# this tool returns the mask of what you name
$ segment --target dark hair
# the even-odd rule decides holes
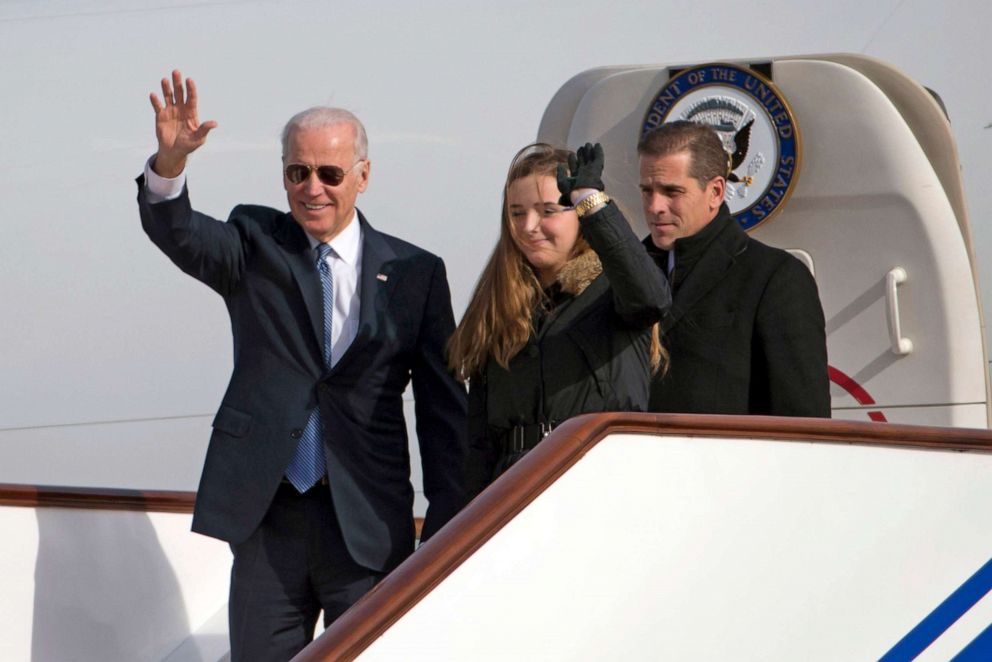
[[[698,181],[701,187],[715,177],[728,177],[730,167],[730,156],[724,148],[721,139],[714,129],[707,125],[695,122],[680,120],[662,124],[643,135],[637,146],[637,151],[640,156],[660,157],[683,152],[688,152],[690,156],[689,175]]]

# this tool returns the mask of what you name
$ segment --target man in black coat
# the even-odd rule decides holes
[[[662,322],[662,341],[670,353],[669,371],[653,383],[649,410],[663,412],[830,417],[830,403],[824,317],[815,282],[806,266],[789,254],[748,237],[731,215],[724,201],[729,159],[716,132],[702,124],[680,121],[664,124],[645,135],[638,144],[642,201],[650,236],[643,241],[659,268],[669,275],[673,297],[672,307]]]
[[[425,495],[430,501],[421,538],[426,540],[464,505],[462,472],[467,395],[447,369],[443,351],[454,324],[444,265],[439,258],[408,243],[375,231],[353,204],[369,182],[370,165],[364,128],[350,112],[332,108],[312,108],[291,118],[283,133],[283,172],[290,213],[252,205],[236,206],[226,224],[192,210],[185,182],[186,157],[204,143],[215,123],[197,120],[195,84],[176,73],[162,81],[163,101],[152,95],[159,149],[138,181],[142,226],[151,239],[177,266],[221,294],[229,312],[234,343],[234,372],[216,417],[197,496],[193,530],[230,542],[234,557],[229,612],[232,660],[288,660],[310,641],[321,609],[326,626],[414,550],[413,494],[402,395],[409,382],[413,386]]]

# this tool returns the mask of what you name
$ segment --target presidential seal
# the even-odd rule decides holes
[[[800,143],[798,127],[791,109],[781,93],[770,80],[752,70],[736,65],[717,63],[684,69],[671,78],[654,98],[644,119],[641,135],[668,121],[687,120],[710,125],[718,132],[729,155],[731,167],[727,182],[726,201],[731,212],[745,230],[749,230],[775,215],[792,192],[800,166]]]

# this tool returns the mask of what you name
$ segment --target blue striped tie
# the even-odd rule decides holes
[[[301,436],[296,452],[285,473],[287,478],[300,493],[304,493],[320,480],[326,469],[323,440],[324,427],[318,406],[312,410]],[[333,303],[333,283],[329,266],[326,259],[331,252],[330,246],[322,243],[317,246],[318,253],[317,266],[320,276],[323,298],[323,352],[325,365],[329,367],[331,362],[331,338]]]

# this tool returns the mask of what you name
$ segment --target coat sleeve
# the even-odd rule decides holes
[[[824,316],[815,281],[807,268],[791,255],[785,258],[768,280],[757,310],[755,341],[755,360],[763,360],[764,372],[757,364],[753,369],[753,379],[763,379],[768,401],[763,404],[770,415],[818,417],[829,418],[831,414]]]
[[[239,280],[245,261],[246,249],[242,234],[234,223],[225,223],[195,211],[191,207],[189,196],[186,187],[178,198],[153,204],[148,201],[144,177],[137,178],[138,190],[138,203],[142,227],[153,243],[183,271],[204,283],[222,295],[230,293]],[[237,214],[237,207],[232,213],[232,220]]]
[[[461,509],[465,501],[463,473],[467,400],[464,387],[456,381],[445,361],[445,346],[455,327],[444,263],[436,257],[436,262],[429,281],[429,288],[411,375],[415,404],[416,425],[422,465],[424,493],[429,503],[420,540],[425,541]]]
[[[626,219],[614,202],[610,202],[596,213],[584,216],[580,221],[583,235],[598,255],[611,285],[615,310],[620,317],[633,327],[643,328],[659,321],[671,304],[671,292],[667,280],[651,259],[643,245],[633,233]]]

